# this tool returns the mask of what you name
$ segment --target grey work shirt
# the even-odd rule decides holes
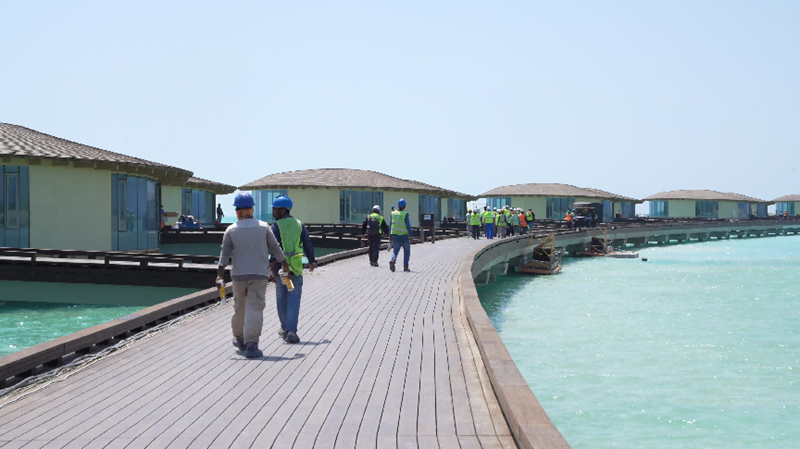
[[[219,262],[219,267],[226,267],[228,259],[232,259],[232,267],[231,271],[232,279],[236,281],[246,281],[264,279],[269,276],[269,254],[271,253],[280,264],[286,259],[282,250],[268,224],[254,218],[240,220],[227,228],[224,234]]]

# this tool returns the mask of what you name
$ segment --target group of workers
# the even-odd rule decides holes
[[[598,222],[596,213],[594,209],[588,210],[584,212],[584,215],[576,215],[576,209],[566,211],[564,220],[566,223],[568,229],[587,227],[596,227]]]
[[[396,262],[400,249],[403,249],[403,260],[404,272],[410,272],[409,264],[410,258],[410,245],[412,241],[412,229],[409,215],[406,210],[407,202],[402,198],[398,201],[397,210],[393,206],[388,226],[381,214],[381,207],[377,205],[373,206],[371,214],[366,217],[362,224],[362,240],[366,237],[369,247],[369,261],[371,267],[379,267],[378,261],[380,253],[381,240],[384,235],[389,235],[389,249],[393,252],[388,266],[393,273],[396,269]]]
[[[510,237],[519,234],[526,234],[528,230],[535,228],[535,215],[531,209],[526,212],[520,208],[512,208],[508,205],[498,210],[495,206],[492,210],[486,205],[482,211],[478,208],[468,212],[466,218],[468,235],[474,239],[479,239],[482,232],[489,239],[493,239],[496,235],[500,238]]]

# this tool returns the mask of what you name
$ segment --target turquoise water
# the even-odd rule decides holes
[[[0,301],[0,357],[4,356],[31,346],[124,316],[128,315],[144,308],[140,306],[114,306],[71,304],[40,303],[5,301]]]
[[[779,448],[800,447],[800,236],[722,241],[641,249],[639,253],[650,261],[615,259],[566,259],[562,273],[551,277],[506,276],[478,289],[481,300],[519,368],[546,411],[573,448]]]
[[[136,286],[9,281],[0,281],[0,357],[26,348],[31,346],[130,314],[150,306],[198,291],[197,289]]]

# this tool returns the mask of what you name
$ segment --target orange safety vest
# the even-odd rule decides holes
[[[527,223],[526,219],[525,214],[519,214],[520,224],[520,226],[525,227],[527,227]]]
[[[565,221],[572,221],[572,218],[571,214],[566,214],[565,219]]]

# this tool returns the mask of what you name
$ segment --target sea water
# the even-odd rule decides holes
[[[574,448],[800,448],[800,236],[717,241],[639,249],[640,255],[649,259],[566,258],[563,271],[555,276],[528,277],[521,275],[498,276],[498,281],[477,287],[482,303],[520,370],[555,425]]]

